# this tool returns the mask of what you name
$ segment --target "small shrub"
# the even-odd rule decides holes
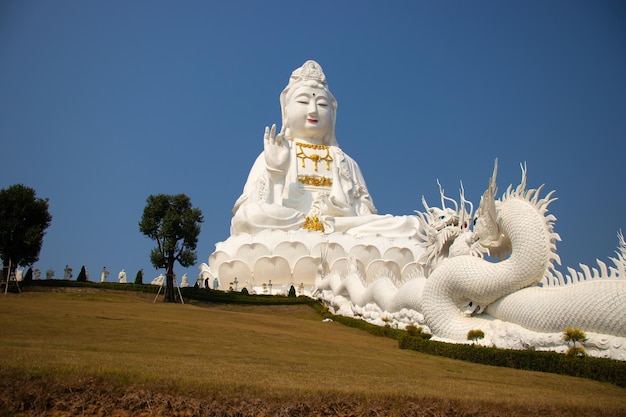
[[[471,341],[475,344],[479,339],[483,339],[485,335],[483,331],[479,329],[473,329],[468,332],[467,336],[467,340]]]
[[[297,297],[295,288],[292,284],[291,286],[288,293],[288,297]]]
[[[86,282],[87,280],[86,270],[84,265],[83,265],[76,280],[78,282]]]
[[[577,342],[584,343],[587,339],[586,334],[583,330],[576,328],[569,328],[569,327],[565,329],[563,336],[563,340],[567,342],[572,342],[575,347]]]
[[[141,269],[137,272],[134,283],[137,284],[143,284],[143,269]]]
[[[570,356],[586,356],[586,353],[583,347],[578,347],[577,342],[583,343],[588,340],[586,334],[583,330],[576,328],[569,328],[569,327],[564,330],[562,339],[569,344],[571,341],[572,345],[566,353]]]
[[[583,347],[572,346],[567,350],[566,355],[570,356],[579,357],[584,357],[586,356],[586,352]]]
[[[410,324],[406,326],[405,329],[411,337],[412,336],[416,336],[422,333],[423,329],[420,325],[420,327],[418,327],[412,324]]]
[[[244,295],[249,295],[249,293],[246,287],[243,287],[241,291],[241,294]]]

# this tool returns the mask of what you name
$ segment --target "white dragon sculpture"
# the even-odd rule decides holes
[[[566,327],[582,328],[587,334],[586,351],[591,355],[626,360],[626,243],[622,234],[618,233],[619,245],[613,267],[607,268],[605,263],[598,261],[599,270],[581,265],[582,272],[569,268],[566,276],[555,269],[554,264],[560,262],[555,243],[561,239],[553,229],[555,217],[548,213],[548,205],[554,201],[552,192],[541,198],[542,187],[526,190],[526,169],[523,165],[521,183],[515,188],[510,186],[498,201],[496,197],[497,160],[493,174],[472,223],[472,205],[466,201],[461,185],[461,205],[446,197],[440,185],[443,209],[429,207],[423,199],[426,213],[417,213],[421,221],[425,251],[420,260],[423,274],[399,283],[390,277],[382,276],[369,284],[365,283],[355,266],[343,277],[336,273],[324,274],[323,267],[316,281],[318,297],[335,306],[338,313],[377,319],[379,324],[395,321],[398,325],[419,324],[431,332],[435,340],[466,342],[469,330],[480,329],[486,334],[482,343],[504,348],[528,348],[564,351],[567,347],[561,336]],[[455,209],[446,208],[444,198],[455,203]]]

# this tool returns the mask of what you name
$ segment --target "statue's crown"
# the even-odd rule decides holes
[[[299,81],[312,80],[316,81],[326,86],[326,80],[325,75],[321,67],[317,62],[312,60],[307,60],[303,65],[292,72],[290,79],[290,84],[292,84]]]

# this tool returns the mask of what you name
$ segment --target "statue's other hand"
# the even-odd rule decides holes
[[[288,144],[285,138],[285,128],[284,126],[278,134],[276,134],[276,126],[274,123],[271,128],[265,126],[264,139],[264,154],[267,167],[271,174],[281,173],[284,175],[289,165],[289,158],[290,152]]]
[[[315,198],[307,215],[307,217],[317,217],[322,215],[326,213],[327,209],[328,196],[322,192]]]
[[[352,207],[348,204],[337,199],[333,196],[330,196],[327,202],[327,210],[328,214],[331,214],[336,217],[354,216],[355,213]]]

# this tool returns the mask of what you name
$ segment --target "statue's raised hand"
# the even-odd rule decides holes
[[[271,128],[265,127],[264,138],[264,154],[267,168],[271,175],[274,176],[279,175],[284,177],[284,175],[289,165],[289,160],[290,150],[285,135],[285,127],[283,126],[280,132],[276,135],[276,126],[274,123]]]

